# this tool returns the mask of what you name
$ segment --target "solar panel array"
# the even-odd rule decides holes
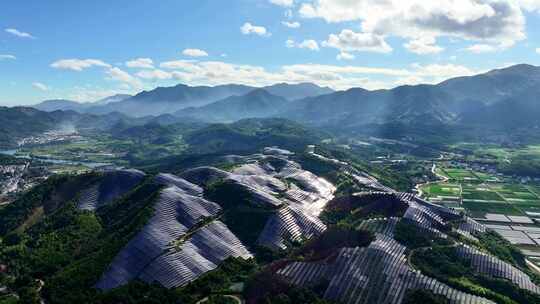
[[[391,237],[393,237],[396,226],[400,219],[401,218],[394,217],[390,218],[380,218],[370,219],[363,221],[359,224],[358,229],[369,231],[373,233],[376,233]]]
[[[397,304],[402,303],[407,291],[417,289],[427,289],[438,295],[446,297],[453,303],[465,303],[469,304],[484,303],[494,303],[486,299],[458,291],[432,278],[426,276],[410,268],[407,263],[407,258],[405,254],[406,248],[398,243],[390,237],[377,234],[377,239],[366,248],[345,248],[341,249],[336,259],[328,262],[294,262],[279,270],[278,274],[293,284],[306,287],[311,287],[318,284],[324,279],[330,282],[324,293],[324,299],[347,304],[351,303],[360,304],[382,303]]]
[[[82,191],[79,196],[78,207],[81,210],[93,211],[109,203],[125,194],[135,188],[144,179],[145,175],[142,171],[130,169],[132,170],[114,170],[105,172],[103,177],[97,183]]]
[[[540,294],[540,288],[532,282],[528,275],[510,264],[490,255],[484,253],[472,247],[465,245],[461,245],[455,248],[459,256],[465,259],[470,260],[473,267],[476,271],[490,277],[506,279],[518,285],[520,288],[528,290],[535,293]]]
[[[270,217],[258,239],[258,244],[275,249],[285,249],[289,243],[305,240],[322,233],[327,228],[318,217],[326,205],[332,198],[336,188],[329,182],[301,168],[299,164],[286,158],[289,153],[274,153],[279,150],[269,149],[273,155],[263,155],[239,157],[228,157],[232,160],[243,160],[250,159],[249,163],[238,166],[231,173],[208,167],[190,170],[181,175],[191,181],[204,186],[209,183],[208,179],[221,179],[227,182],[231,182],[250,193],[250,198],[249,202],[259,207],[275,209],[275,213]]]
[[[322,234],[326,229],[326,225],[322,223],[322,221],[316,217],[306,213],[294,206],[285,206],[270,217],[266,224],[257,241],[258,244],[269,248],[277,250],[281,249],[286,250],[289,242],[299,242]]]
[[[183,286],[193,281],[206,272],[216,269],[222,261],[230,257],[240,257],[246,259],[253,257],[249,252],[229,229],[221,221],[213,221],[213,222],[196,231],[191,237],[176,250],[171,250],[152,261],[144,270],[139,277],[143,281],[150,283],[156,282],[167,288],[175,288]]]
[[[403,220],[405,220],[412,223],[420,229],[431,234],[436,237],[442,238],[446,238],[447,236],[439,231],[446,225],[445,221],[437,214],[430,209],[426,207],[420,205],[413,201],[409,201],[409,207],[403,216]]]
[[[221,210],[219,206],[198,196],[193,196],[176,186],[172,185],[162,190],[154,206],[154,215],[138,234],[125,246],[115,258],[100,280],[96,285],[97,288],[106,290],[118,287],[140,276],[151,263],[172,248],[173,242],[179,239],[187,233],[196,225],[205,219],[217,216]]]
[[[181,189],[185,192],[190,195],[197,196],[202,196],[204,191],[202,188],[181,178],[171,174],[161,173],[155,176],[154,180],[158,183],[167,186],[175,186]]]

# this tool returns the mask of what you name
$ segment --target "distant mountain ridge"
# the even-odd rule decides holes
[[[46,100],[38,104],[31,106],[34,108],[42,111],[49,112],[60,110],[67,111],[75,111],[81,113],[86,112],[90,108],[96,106],[102,106],[106,105],[110,103],[119,102],[131,97],[131,95],[125,94],[119,94],[111,96],[92,102],[88,102],[84,103],[71,100],[61,99]]]
[[[336,126],[340,128],[357,128],[363,125],[397,123],[407,125],[450,125],[475,123],[474,119],[475,115],[486,111],[502,111],[501,107],[506,106],[505,121],[520,121],[520,125],[537,124],[539,120],[530,118],[540,115],[540,107],[536,106],[539,102],[540,68],[529,65],[519,65],[474,76],[454,78],[435,85],[402,86],[389,90],[370,91],[356,88],[321,96],[306,98],[290,104],[279,116],[320,126]],[[489,115],[484,115],[483,123],[492,127],[501,127],[499,119],[489,119]],[[517,113],[528,113],[523,115]]]
[[[277,115],[281,110],[285,108],[289,101],[282,97],[270,94],[266,89],[256,89],[243,96],[232,96],[210,104],[205,106],[196,108],[194,107],[181,110],[175,113],[176,116],[183,117],[188,117],[201,120],[213,122],[231,122],[246,118],[262,118],[271,117]]]
[[[292,100],[332,93],[332,89],[318,86],[310,83],[290,84],[282,83],[260,88],[236,84],[213,86],[190,86],[182,84],[171,87],[159,87],[153,90],[140,92],[134,96],[117,95],[92,103],[83,104],[67,100],[46,101],[33,107],[44,111],[65,110],[73,110],[81,113],[104,114],[116,112],[135,117],[156,116],[167,114],[172,114],[183,109],[201,107],[234,96],[243,96],[254,90],[264,89],[271,94],[288,100]]]
[[[273,117],[284,118],[315,126],[346,130],[357,130],[369,126],[385,125],[418,126],[482,126],[499,129],[517,126],[523,127],[540,125],[540,107],[537,106],[540,86],[540,67],[522,64],[473,76],[453,78],[434,85],[410,85],[397,87],[393,89],[372,91],[358,88],[334,92],[330,89],[307,83],[295,84],[278,84],[261,88],[238,85],[207,86],[195,87],[184,85],[145,91],[127,99],[102,105],[94,105],[88,108],[78,109],[78,104],[62,100],[43,102],[38,108],[49,111],[59,108],[86,113],[103,114],[116,112],[133,117],[157,116],[168,121],[188,118],[196,121],[211,122],[228,122],[248,118],[268,118]]]

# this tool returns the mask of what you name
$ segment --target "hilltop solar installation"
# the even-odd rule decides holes
[[[326,230],[326,226],[316,217],[306,213],[294,206],[286,206],[275,213],[267,222],[258,240],[258,244],[275,250],[283,249],[287,249],[287,243],[294,242],[299,242],[303,240],[318,236]]]
[[[277,271],[283,278],[295,285],[307,287],[314,286],[323,281],[329,281],[329,285],[324,292],[324,299],[349,304],[358,304],[385,303],[398,304],[402,302],[408,290],[421,289],[427,289],[438,295],[446,297],[453,303],[494,303],[483,298],[458,291],[434,279],[421,274],[408,266],[405,252],[407,248],[389,237],[377,233],[375,241],[365,248],[343,248],[339,250],[338,256],[335,260],[311,263],[307,262],[294,262]]]
[[[540,288],[533,283],[528,275],[515,267],[493,256],[483,253],[476,249],[465,245],[461,245],[455,249],[459,256],[470,261],[475,270],[482,274],[492,277],[506,279],[512,282],[522,288],[538,294],[540,293]]]
[[[105,172],[99,182],[82,191],[80,194],[80,198],[78,204],[78,209],[92,211],[118,198],[135,188],[144,179],[145,175],[143,172],[136,170],[117,170]]]
[[[258,244],[273,249],[286,249],[289,243],[308,239],[319,235],[327,228],[318,217],[326,205],[332,198],[336,188],[329,182],[301,168],[299,164],[288,159],[292,153],[285,150],[273,148],[265,150],[265,154],[246,156],[229,156],[228,161],[249,161],[249,163],[240,164],[230,173],[215,168],[205,167],[189,170],[181,175],[186,179],[203,186],[218,180],[238,186],[250,194],[250,203],[257,207],[276,210],[270,217],[258,239]]]
[[[165,286],[172,287],[180,286],[193,280],[206,271],[216,268],[221,261],[231,256],[249,257],[249,253],[227,227],[220,222],[214,221],[198,230],[193,231],[202,220],[214,218],[221,212],[221,208],[216,204],[193,194],[199,187],[186,181],[180,182],[176,177],[168,176],[170,181],[169,186],[161,191],[154,208],[154,215],[144,227],[126,246],[115,258],[96,286],[100,289],[107,290],[121,286],[136,278],[151,282],[156,281]],[[184,266],[192,270],[189,274],[180,278],[168,277],[168,271],[173,271],[171,264],[177,265],[179,271]],[[174,244],[188,233],[192,233],[188,239],[178,249]],[[201,256],[197,256],[190,253],[189,249],[201,251]]]
[[[288,159],[293,153],[273,147],[263,153],[247,156],[228,156],[227,161],[237,166],[231,173],[210,166],[185,171],[181,178],[170,174],[158,174],[154,181],[164,186],[154,205],[154,215],[138,234],[120,251],[96,285],[98,289],[106,290],[121,286],[135,279],[172,288],[184,286],[205,273],[217,268],[221,262],[229,257],[252,258],[251,253],[219,218],[224,212],[219,205],[203,198],[203,187],[218,181],[235,184],[249,193],[251,206],[272,212],[256,244],[276,250],[286,249],[292,243],[320,236],[328,228],[318,217],[337,189],[325,180],[305,170],[297,163]],[[289,262],[278,270],[278,274],[291,283],[299,286],[312,287],[322,282],[329,282],[324,291],[324,299],[348,304],[401,303],[409,290],[424,289],[449,299],[451,303],[475,304],[480,303],[494,303],[489,300],[456,290],[413,269],[407,260],[407,248],[393,239],[395,230],[401,220],[435,237],[448,238],[444,231],[451,229],[473,240],[478,234],[487,232],[485,226],[452,210],[431,203],[408,193],[400,193],[382,185],[374,178],[342,162],[319,158],[338,165],[358,182],[378,192],[371,192],[395,197],[408,206],[402,217],[368,219],[359,224],[358,229],[370,231],[377,237],[369,246],[362,248],[335,248],[335,254],[319,262]],[[524,272],[492,256],[461,244],[455,244],[458,254],[465,259],[471,260],[474,270],[487,276],[506,279],[531,292],[540,293],[539,289]],[[144,175],[133,171],[127,175],[129,182],[119,182],[121,186],[114,186],[115,177],[109,177],[107,187],[97,183],[85,191],[79,206],[95,208],[122,193],[136,180],[142,180]],[[527,227],[513,226],[506,233],[536,233]],[[451,227],[450,222],[457,226]]]
[[[230,257],[240,257],[246,259],[253,257],[249,252],[229,229],[221,221],[215,221],[197,231],[184,243],[176,250],[172,250],[160,256],[149,264],[144,270],[140,276],[143,281],[150,283],[156,282],[167,288],[174,288],[183,286],[199,277],[201,275],[218,267],[221,262]]]

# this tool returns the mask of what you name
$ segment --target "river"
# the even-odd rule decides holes
[[[29,159],[51,164],[79,165],[82,165],[92,169],[103,166],[112,165],[109,163],[103,163],[83,161],[76,161],[70,160],[56,159],[45,157],[38,157],[27,155],[16,155],[19,150],[13,149],[11,150],[0,150],[0,154],[14,156],[21,159]]]

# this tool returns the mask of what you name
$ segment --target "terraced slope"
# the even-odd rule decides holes
[[[416,271],[407,264],[406,247],[400,244],[390,237],[377,233],[375,241],[365,248],[342,248],[334,261],[326,263],[312,263],[294,262],[277,272],[293,284],[304,286],[313,286],[326,279],[330,282],[324,293],[324,298],[342,303],[401,303],[409,290],[419,289],[430,290],[435,294],[444,296],[454,303],[495,303],[488,300],[461,292]]]
[[[355,229],[370,231],[377,237],[368,247],[350,247],[338,248],[337,254],[324,259],[311,262],[297,261],[284,261],[275,273],[287,282],[303,288],[323,287],[324,299],[341,303],[402,303],[410,292],[420,289],[445,298],[451,303],[496,303],[470,289],[440,281],[419,271],[410,260],[415,251],[429,251],[433,245],[456,252],[458,257],[465,261],[464,267],[470,267],[470,271],[476,275],[505,280],[533,294],[538,294],[540,289],[532,280],[529,275],[516,267],[483,250],[454,241],[448,234],[451,232],[462,235],[472,241],[478,241],[477,236],[485,233],[487,228],[469,218],[461,216],[458,212],[436,205],[407,193],[399,193],[392,191],[369,193],[359,193],[358,196],[367,195],[397,199],[408,206],[401,217],[379,217],[363,219]],[[406,237],[422,237],[427,247],[408,247],[422,242],[407,244],[398,242],[397,229],[403,229],[404,225],[415,227],[415,233]],[[356,180],[373,189],[382,189],[373,178],[366,174]],[[479,292],[484,295],[501,300],[504,296],[497,295],[491,291],[485,293]],[[520,294],[521,299],[531,299],[532,295]],[[350,170],[349,174],[359,176],[357,172]],[[348,165],[341,164],[346,170]],[[400,232],[400,241],[404,232]],[[439,244],[436,240],[442,240]]]
[[[240,191],[249,194],[249,203],[258,208],[273,210],[257,241],[258,245],[277,250],[286,249],[290,243],[299,242],[319,235],[327,228],[318,217],[328,202],[332,198],[336,189],[332,184],[308,171],[304,170],[299,164],[289,159],[294,153],[281,149],[275,148],[266,148],[263,153],[244,157],[240,156],[227,156],[226,159],[233,164],[238,164],[231,173],[215,168],[204,167],[189,170],[181,176],[202,186],[206,186],[219,181],[233,185]]]
[[[157,282],[168,288],[182,286],[192,281],[204,273],[217,267],[220,262],[231,256],[248,258],[252,256],[236,237],[220,222],[215,220],[222,210],[220,206],[203,198],[201,189],[197,186],[172,175],[157,175],[156,180],[167,185],[161,192],[154,206],[154,215],[144,227],[126,246],[115,258],[96,286],[98,289],[107,290],[124,285],[136,278],[150,283]]]
[[[93,211],[104,205],[113,201],[136,187],[144,179],[145,175],[143,172],[131,169],[132,170],[118,170],[105,172],[103,177],[99,181],[88,188],[81,191],[78,203],[78,208],[84,210]]]

